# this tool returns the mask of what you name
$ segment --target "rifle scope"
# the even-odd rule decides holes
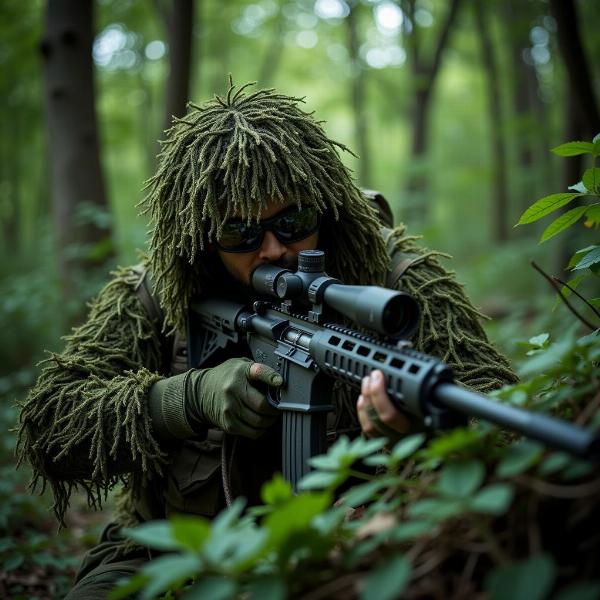
[[[272,265],[261,265],[252,272],[251,283],[253,290],[259,293],[275,297],[285,301],[307,303],[313,305],[309,315],[320,314],[322,304],[326,305],[365,328],[376,331],[385,335],[400,338],[409,338],[418,326],[420,312],[417,302],[409,294],[375,286],[345,285],[337,279],[328,276],[324,271],[325,255],[322,250],[306,250],[299,253],[297,272]]]

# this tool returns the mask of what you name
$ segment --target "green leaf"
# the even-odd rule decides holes
[[[6,551],[15,547],[15,543],[13,539],[6,537],[0,539],[0,552],[6,552]]]
[[[133,593],[143,588],[149,582],[149,577],[141,573],[138,573],[129,578],[117,581],[117,586],[108,593],[107,600],[120,600],[126,598],[131,598]]]
[[[588,153],[593,155],[593,144],[589,142],[579,141],[574,141],[559,145],[551,150],[554,154],[565,157],[570,157]]]
[[[387,441],[385,438],[366,439],[360,436],[353,440],[349,449],[350,453],[354,455],[359,458],[375,453],[387,445]]]
[[[556,569],[553,559],[548,555],[544,554],[536,556],[524,561],[496,568],[486,579],[485,588],[492,600],[543,600],[550,592],[556,576]]]
[[[369,501],[374,498],[375,494],[384,488],[388,487],[390,481],[387,479],[379,478],[372,481],[352,487],[343,497],[344,503],[349,506],[356,507]]]
[[[563,452],[555,452],[551,454],[542,462],[538,468],[538,475],[545,477],[563,469],[569,464],[571,457],[567,454]]]
[[[170,518],[172,537],[183,547],[195,551],[199,551],[211,534],[211,527],[209,522],[203,518],[194,516],[179,515]]]
[[[496,475],[500,477],[510,477],[522,473],[536,463],[541,455],[543,448],[541,444],[528,440],[519,443],[512,445],[496,468]]]
[[[529,339],[529,344],[532,346],[538,347],[540,348],[545,346],[548,341],[550,337],[549,333],[543,333]]]
[[[285,582],[281,577],[275,576],[271,577],[262,578],[252,582],[248,585],[247,592],[249,596],[249,600],[285,600],[287,596],[287,592]]]
[[[283,478],[281,474],[277,473],[271,480],[264,484],[261,490],[261,497],[264,503],[268,505],[277,505],[288,501],[293,495],[291,484]]]
[[[177,584],[179,584],[192,577],[200,568],[201,562],[198,556],[191,554],[178,554],[174,555],[161,556],[149,562],[142,567],[141,573],[149,578],[147,585],[145,585],[140,596],[142,600],[148,600],[157,596]]]
[[[600,581],[586,581],[573,584],[558,593],[554,596],[554,600],[597,600],[600,596]]]
[[[589,206],[585,214],[586,218],[586,225],[590,226],[591,225],[596,225],[600,224],[600,203],[596,203]],[[591,222],[588,224],[587,222]]]
[[[579,181],[578,183],[568,187],[568,189],[585,195],[586,193],[587,195],[588,191],[586,187],[583,182],[584,181]]]
[[[139,544],[150,548],[167,551],[172,550],[179,550],[183,547],[173,536],[171,525],[168,521],[151,521],[132,529],[128,528],[123,528],[123,534]]]
[[[453,461],[445,466],[441,474],[438,485],[438,490],[441,494],[452,497],[465,498],[474,493],[480,486],[483,481],[485,473],[485,467],[481,461],[474,459]]]
[[[208,577],[202,579],[197,583],[183,596],[182,600],[227,600],[234,597],[238,590],[238,584],[233,580],[220,577]]]
[[[517,226],[534,222],[571,202],[575,198],[579,197],[582,194],[576,193],[557,193],[539,199],[524,212],[517,223]]]
[[[469,503],[471,509],[477,512],[481,512],[486,514],[499,515],[504,514],[509,507],[514,496],[514,490],[512,486],[507,484],[497,483],[487,486],[479,491],[475,497]]]
[[[585,169],[582,179],[582,181],[588,191],[595,194],[599,193],[600,189],[600,168],[596,167],[592,168]]]
[[[278,547],[295,532],[304,532],[310,528],[312,520],[329,506],[331,498],[329,493],[302,493],[294,497],[284,505],[277,508],[265,518],[264,525],[269,533],[269,542],[274,547]]]
[[[6,571],[12,571],[18,569],[24,562],[25,558],[22,554],[18,553],[10,556],[4,561],[3,568]]]
[[[429,521],[409,521],[401,524],[392,530],[390,535],[390,539],[399,542],[404,541],[427,534],[431,534],[435,526],[433,522]]]
[[[391,456],[394,463],[398,463],[410,456],[420,448],[424,441],[426,436],[422,433],[418,433],[407,437],[399,441],[393,448],[391,452]]]
[[[524,362],[519,369],[519,373],[523,379],[538,374],[546,374],[556,368],[569,354],[572,350],[573,342],[569,337],[564,336],[556,342],[552,343],[548,348],[541,352],[537,353],[530,359]]]
[[[409,561],[401,555],[389,557],[377,564],[365,578],[363,588],[360,595],[361,600],[392,600],[399,597],[405,589],[410,579],[411,567]]]
[[[572,209],[563,214],[551,223],[542,234],[540,239],[540,243],[544,242],[565,230],[576,223],[586,211],[588,207],[585,205],[583,206],[579,206]]]
[[[599,246],[595,245],[590,245],[584,248],[579,249],[573,254],[569,260],[568,267],[571,268],[575,266],[586,253],[594,249]]]
[[[344,521],[347,511],[347,507],[343,506],[336,506],[314,517],[312,523],[317,530],[324,536],[331,535],[334,530]]]
[[[594,471],[594,464],[585,460],[572,459],[569,464],[560,475],[563,480],[572,480],[580,478],[585,476]]]
[[[365,465],[377,467],[380,466],[388,468],[392,467],[391,462],[391,455],[383,453],[379,453],[366,457],[363,461]]]
[[[432,498],[430,499],[424,499],[416,502],[409,507],[408,512],[411,517],[431,519],[437,521],[443,520],[465,513],[467,509],[466,505],[462,501],[451,499],[440,499]]]
[[[456,428],[449,432],[443,434],[431,441],[425,451],[426,456],[430,458],[443,458],[455,452],[461,451],[474,445],[480,439],[480,434],[475,430],[467,428]]]
[[[331,487],[335,487],[344,480],[344,475],[336,471],[313,471],[315,472],[310,472],[301,479],[298,484],[298,489],[303,490],[323,489]]]
[[[592,265],[600,263],[600,246],[597,246],[589,252],[583,256],[583,257],[575,266],[572,270],[579,270],[581,269],[590,268]]]

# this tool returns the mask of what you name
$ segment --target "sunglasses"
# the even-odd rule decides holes
[[[299,209],[295,206],[290,206],[271,218],[248,222],[242,219],[230,219],[223,226],[221,235],[217,242],[218,249],[227,252],[250,252],[259,249],[263,241],[266,231],[271,231],[282,244],[287,245],[305,239],[318,230],[320,223],[320,214],[316,208],[311,206],[305,206]]]

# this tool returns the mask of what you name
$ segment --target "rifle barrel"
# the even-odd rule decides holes
[[[534,413],[488,399],[484,396],[449,383],[441,383],[434,388],[435,399],[438,403],[467,415],[480,418],[502,426],[553,447],[587,459],[596,460],[600,459],[600,437],[597,433],[541,413]]]

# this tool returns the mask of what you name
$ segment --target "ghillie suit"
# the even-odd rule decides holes
[[[192,108],[185,118],[176,120],[164,143],[157,174],[149,181],[145,205],[152,218],[149,258],[144,267],[151,272],[163,320],[152,318],[137,292],[142,282],[139,268],[119,268],[91,306],[88,321],[67,337],[64,352],[51,355],[22,409],[19,454],[33,465],[35,482],[50,482],[54,494],[56,515],[62,524],[72,489],[83,486],[93,506],[99,506],[104,495],[120,481],[125,485],[118,522],[122,524],[166,516],[170,511],[203,513],[210,517],[223,505],[217,488],[205,485],[220,469],[219,459],[214,457],[217,438],[197,442],[194,452],[212,456],[206,464],[195,462],[177,446],[162,444],[153,431],[146,398],[153,383],[171,374],[168,346],[174,333],[182,331],[190,299],[224,285],[219,258],[212,245],[219,237],[223,223],[234,214],[257,220],[268,201],[315,205],[322,214],[319,243],[327,253],[327,273],[349,284],[385,284],[391,266],[390,255],[403,252],[412,257],[397,285],[413,294],[422,305],[423,319],[414,345],[451,363],[458,380],[484,392],[516,379],[504,359],[488,343],[477,313],[452,275],[440,266],[437,253],[424,250],[400,227],[383,235],[377,215],[353,182],[337,151],[347,148],[328,139],[319,123],[299,107],[301,101],[266,89],[250,93],[232,86],[226,97]],[[355,393],[342,386],[336,391],[336,429],[356,422]],[[196,498],[209,496],[210,507],[197,510]],[[189,470],[197,472],[197,480],[189,480]],[[176,477],[184,471],[187,483]],[[197,496],[186,496],[186,488]]]

